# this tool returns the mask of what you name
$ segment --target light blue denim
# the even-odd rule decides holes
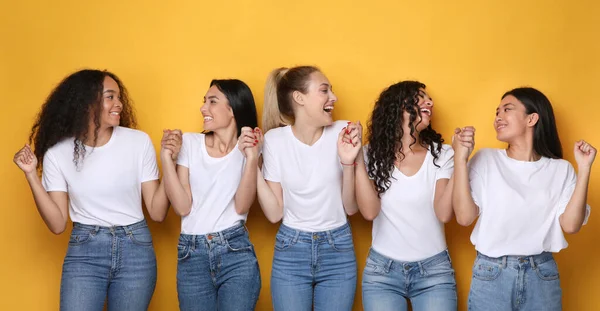
[[[472,311],[510,311],[514,310],[525,311],[533,310],[554,311],[562,310],[562,293],[557,266],[551,252],[533,256],[505,256],[498,258],[492,258],[478,253],[474,266],[468,305],[468,309]]]
[[[356,288],[357,276],[356,260],[350,226],[346,224],[336,229],[320,232],[306,232],[293,229],[282,224],[276,237],[275,253],[273,260],[271,280],[271,291],[274,311],[308,311],[312,310],[323,311],[347,311],[352,310]]]

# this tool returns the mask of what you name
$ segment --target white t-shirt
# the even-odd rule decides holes
[[[265,134],[263,150],[263,175],[266,180],[280,183],[283,189],[283,224],[294,229],[311,232],[316,232],[330,230],[344,225],[347,221],[342,199],[342,174],[343,170],[337,151],[337,141],[340,131],[347,125],[347,121],[336,121],[330,126],[325,127],[321,136],[311,147],[301,142],[294,136],[291,126],[275,128]]]
[[[177,160],[177,164],[189,168],[189,181],[192,197],[192,205],[191,212],[182,218],[181,233],[199,235],[222,231],[231,227],[241,220],[246,220],[247,214],[239,215],[235,209],[235,195],[240,183],[245,163],[245,158],[237,145],[225,156],[218,158],[211,157],[207,152],[205,140],[206,135],[198,133],[184,133],[182,147]]]
[[[120,226],[133,224],[144,219],[141,197],[141,183],[158,179],[158,171],[155,150],[149,136],[141,131],[123,127],[114,127],[110,140],[105,145],[93,148],[86,145],[86,154],[78,172],[73,160],[74,138],[65,139],[50,148],[44,156],[42,180],[45,191],[56,191],[67,192],[69,197],[69,213],[72,221],[90,225],[109,226]]]
[[[449,145],[443,144],[438,160],[435,161],[429,150],[420,169],[413,176],[406,176],[394,166],[392,175],[390,188],[381,196],[381,211],[373,222],[373,235],[372,248],[378,252],[392,259],[411,262],[423,260],[442,252],[447,248],[444,230],[444,224],[438,220],[434,210],[434,202],[436,182],[440,179],[449,179],[452,175],[454,166],[453,161],[454,151]]]
[[[571,164],[567,160],[544,158],[534,162],[519,161],[508,157],[505,149],[482,149],[473,156],[469,163],[469,174],[472,196],[479,209],[479,217],[471,236],[471,241],[479,252],[491,257],[499,257],[507,255],[535,255],[545,252],[558,252],[568,246],[558,219],[564,212],[574,190],[576,182],[576,174]],[[589,216],[591,207],[587,206],[585,224]]]

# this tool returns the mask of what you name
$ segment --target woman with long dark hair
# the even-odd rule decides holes
[[[60,234],[66,229],[68,216],[74,223],[63,267],[60,294],[60,310],[103,310],[106,301],[109,310],[147,310],[156,284],[156,261],[151,235],[142,212],[142,197],[152,220],[163,221],[169,201],[159,185],[155,151],[148,135],[132,128],[136,125],[132,104],[126,89],[120,79],[111,72],[96,70],[81,70],[65,78],[53,91],[44,104],[32,129],[30,140],[34,146],[33,151],[28,144],[15,155],[14,161],[25,174],[41,217],[53,233]],[[41,162],[42,180],[38,177],[36,169]]]
[[[453,205],[458,223],[466,227],[478,219],[470,239],[477,251],[469,297],[469,310],[562,310],[562,294],[557,266],[552,254],[568,247],[563,233],[572,234],[578,232],[589,216],[590,209],[586,202],[591,168],[597,150],[583,140],[575,142],[574,151],[575,159],[578,165],[578,175],[570,163],[564,160],[553,111],[550,101],[544,94],[533,88],[526,87],[514,89],[504,94],[496,111],[494,122],[497,140],[507,143],[506,149],[480,149],[467,164],[468,158],[474,147],[474,127],[457,128],[453,141],[455,169],[455,182],[453,192]]]
[[[258,261],[245,224],[248,212],[256,196],[257,164],[263,135],[257,125],[257,115],[254,99],[250,88],[239,79],[224,80],[213,80],[204,98],[204,103],[200,110],[204,120],[204,133],[183,133],[177,130],[166,130],[162,143],[161,156],[166,191],[176,213],[182,217],[181,232],[178,245],[177,289],[180,310],[230,310],[253,311],[257,302],[261,286]]]
[[[431,122],[434,111],[434,103],[424,84],[417,81],[403,81],[390,86],[383,91],[376,102],[368,126],[368,144],[365,148],[365,159],[360,153],[356,169],[356,193],[359,209],[364,218],[373,222],[373,240],[362,279],[363,305],[365,310],[407,310],[409,299],[414,311],[435,310],[457,310],[456,284],[444,234],[444,224],[452,218],[453,213],[451,204],[453,163],[453,150],[432,127]]]

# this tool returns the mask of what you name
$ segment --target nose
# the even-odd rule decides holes
[[[425,105],[428,107],[433,107],[433,101],[429,100],[425,102]]]
[[[332,92],[331,91],[330,101],[334,103],[337,102],[337,96]]]
[[[203,104],[200,108],[200,112],[202,113],[206,113],[207,111],[206,104]]]

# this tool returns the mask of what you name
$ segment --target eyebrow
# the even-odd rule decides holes
[[[207,99],[220,99],[215,95],[211,95],[213,96],[205,97],[204,96],[205,101]]]
[[[503,108],[510,105],[513,106],[514,106],[514,104],[509,102],[510,103],[507,103],[503,105],[500,107],[496,108],[496,112],[497,111],[501,108]]]
[[[322,83],[321,86],[325,86],[329,88],[329,87],[333,88],[332,87],[330,84],[326,83]]]
[[[108,89],[110,90],[106,90],[102,92],[104,93],[118,93],[114,90]]]

